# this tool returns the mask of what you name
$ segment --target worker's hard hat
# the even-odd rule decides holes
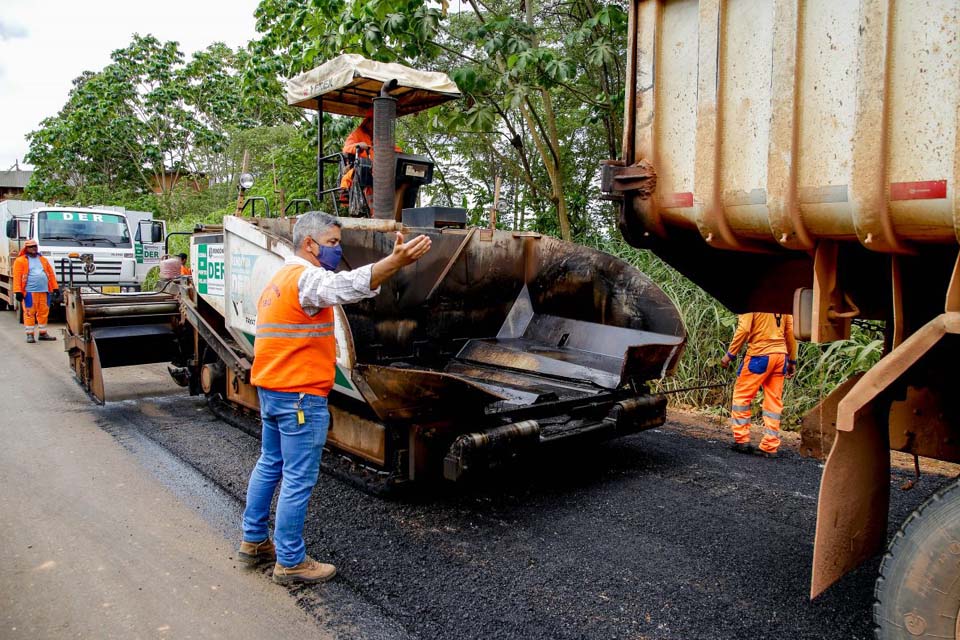
[[[24,247],[38,247],[38,241],[34,239],[30,239],[25,242]]]

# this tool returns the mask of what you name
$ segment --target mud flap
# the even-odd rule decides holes
[[[825,466],[820,489],[811,586],[812,599],[862,562],[883,549],[885,541],[888,509],[890,460],[889,445],[891,397],[897,396],[898,381],[949,333],[960,333],[960,313],[950,312],[935,317],[872,367],[836,404],[836,439]]]
[[[863,374],[856,374],[838,386],[832,392],[805,415],[801,425],[801,447],[800,452],[802,456],[824,460],[832,449],[837,433],[836,425],[837,411],[838,404],[861,378]]]
[[[810,596],[812,600],[848,572],[883,549],[886,539],[889,490],[890,457],[886,422],[876,420],[876,411],[865,411],[859,415],[853,431],[839,431],[826,463],[820,487]]]

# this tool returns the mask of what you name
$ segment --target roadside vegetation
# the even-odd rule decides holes
[[[678,389],[724,382],[733,383],[735,369],[723,370],[718,364],[732,338],[738,318],[714,299],[651,252],[632,248],[617,236],[609,240],[587,243],[633,264],[657,283],[679,308],[687,328],[687,346],[676,373],[661,385],[661,389]],[[879,323],[863,323],[853,325],[850,339],[822,345],[800,342],[799,347],[798,368],[795,377],[785,384],[783,429],[798,430],[803,415],[848,378],[868,369],[879,360],[883,349],[883,325]],[[704,389],[674,394],[670,398],[672,406],[728,416],[731,390],[728,386],[718,389]],[[757,402],[754,412],[759,416],[760,408]]]
[[[398,142],[404,150],[430,155],[437,164],[434,184],[424,190],[424,200],[435,204],[466,207],[473,224],[486,224],[500,182],[498,227],[536,231],[587,244],[623,258],[647,273],[677,303],[687,324],[689,342],[677,373],[664,387],[680,388],[733,379],[717,365],[736,323],[735,316],[652,254],[631,248],[618,235],[611,206],[600,198],[598,173],[601,160],[621,157],[627,15],[621,2],[598,0],[528,0],[521,5],[501,1],[448,3],[419,0],[319,0],[309,3],[262,0],[256,12],[259,37],[238,51],[216,43],[188,58],[175,42],[162,42],[149,35],[132,35],[129,45],[114,52],[106,68],[80,73],[65,104],[30,133],[27,161],[36,169],[26,195],[32,199],[65,204],[112,205],[151,211],[168,221],[170,231],[190,231],[197,223],[215,223],[236,209],[238,176],[248,170],[257,180],[246,195],[265,197],[275,213],[295,198],[310,198],[316,191],[317,114],[286,106],[281,81],[345,52],[383,61],[399,61],[415,68],[448,72],[465,94],[463,99],[398,122]],[[802,345],[798,375],[786,388],[787,426],[796,425],[799,416],[850,375],[868,368],[880,355],[883,340],[876,327],[857,327],[851,339],[826,346]],[[729,401],[723,391],[707,389],[671,395],[674,405],[716,412]],[[324,152],[336,152],[356,121],[324,115]],[[188,250],[185,239],[174,237],[170,253]],[[333,185],[335,168],[330,166],[324,182]]]

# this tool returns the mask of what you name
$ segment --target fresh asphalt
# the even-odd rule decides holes
[[[807,599],[821,464],[790,451],[773,461],[729,451],[725,431],[707,420],[676,418],[662,428],[597,446],[553,452],[466,487],[447,487],[385,500],[323,474],[311,502],[305,532],[309,554],[337,565],[340,575],[330,584],[289,589],[291,598],[312,616],[319,631],[345,638],[656,638],[660,639],[821,638],[872,638],[871,604],[877,560],[865,564],[812,603]],[[78,394],[71,395],[71,410],[91,417],[179,502],[190,506],[225,541],[210,562],[231,562],[247,479],[258,455],[259,441],[213,417],[201,400],[187,396],[164,381],[162,369],[149,372],[131,369],[108,372],[107,388],[122,391],[104,407],[95,407]],[[925,474],[911,491],[899,489],[913,474],[896,469],[891,477],[891,529],[948,477],[945,472]],[[270,583],[268,567],[252,575],[271,589],[287,591]],[[62,352],[64,368],[44,373],[71,384]],[[132,387],[140,391],[122,400]]]

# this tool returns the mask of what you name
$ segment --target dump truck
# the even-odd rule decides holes
[[[460,97],[456,86],[444,73],[424,72],[347,55],[335,59],[288,82],[288,101],[298,106],[345,115],[362,116],[372,108],[374,121],[374,166],[356,172],[372,180],[372,202],[366,203],[375,216],[341,216],[343,268],[358,267],[390,254],[398,231],[408,238],[423,234],[433,241],[430,253],[389,280],[374,299],[334,308],[337,355],[335,383],[329,399],[331,423],[324,460],[343,460],[360,481],[387,489],[413,482],[458,481],[529,452],[567,443],[613,438],[664,424],[666,397],[650,391],[648,384],[675,369],[685,342],[685,329],[677,308],[657,286],[632,266],[599,251],[537,234],[467,227],[464,209],[416,205],[419,188],[431,180],[434,167],[427,157],[395,152],[394,119]],[[258,401],[251,379],[258,296],[290,254],[295,215],[271,215],[267,202],[249,197],[238,215],[225,216],[222,225],[199,227],[189,239],[193,274],[174,290],[135,297],[90,296],[75,288],[67,292],[68,316],[65,345],[76,377],[100,402],[107,397],[102,370],[169,354],[175,376],[195,393],[205,393],[217,409],[257,415]],[[325,188],[323,165],[346,166],[361,159],[318,153],[317,198],[334,212],[340,199],[339,179]],[[364,211],[364,207],[347,206],[345,212]],[[133,349],[148,341],[152,348]]]
[[[631,245],[650,249],[733,311],[793,313],[799,337],[821,343],[849,338],[854,320],[885,322],[886,348],[882,360],[870,370],[843,383],[805,417],[802,427],[802,453],[826,458],[819,496],[810,597],[815,597],[864,560],[885,551],[875,591],[874,616],[879,638],[958,637],[960,626],[960,485],[951,482],[918,509],[887,544],[890,450],[960,463],[960,406],[956,398],[960,352],[960,136],[960,3],[952,0],[749,2],[630,0],[623,156],[603,165],[603,188],[620,206],[619,229]]]

